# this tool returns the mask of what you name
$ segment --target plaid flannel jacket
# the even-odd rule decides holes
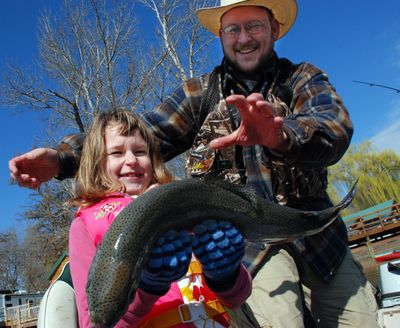
[[[293,94],[290,105],[291,113],[284,118],[284,129],[290,139],[289,151],[278,159],[299,167],[311,170],[322,170],[323,174],[322,179],[326,179],[326,167],[337,162],[349,146],[353,131],[352,124],[347,111],[341,99],[323,71],[308,63],[302,63],[297,66],[290,78],[289,83]],[[166,162],[189,149],[201,125],[200,116],[201,102],[206,89],[209,73],[186,81],[179,87],[160,105],[152,111],[143,113],[142,118],[159,139],[161,152]],[[347,230],[342,220],[338,219],[326,229],[316,235],[303,238],[290,243],[289,247],[299,254],[323,280],[328,281],[333,277],[335,270],[340,264],[346,252],[347,245]],[[245,149],[243,154],[247,168],[246,173],[249,182],[262,196],[271,198],[271,173],[266,174],[262,164],[267,158],[272,159],[278,156],[261,146],[252,146]],[[246,95],[252,92],[259,92],[271,83],[278,58],[275,53],[264,75],[264,81],[250,91],[245,83],[240,82],[224,61],[221,80],[224,95],[235,92]],[[71,177],[71,162],[78,164],[83,140],[81,135],[72,135],[65,137],[58,147],[62,167],[59,178]],[[295,203],[286,205],[301,209],[318,210],[333,205],[324,191],[323,195],[315,198],[298,199]],[[256,266],[265,257],[268,247],[262,243],[261,245],[251,245],[246,253],[245,262],[250,271],[254,271]]]

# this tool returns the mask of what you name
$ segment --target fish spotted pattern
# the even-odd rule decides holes
[[[101,245],[98,249],[90,270],[87,289],[89,313],[94,327],[111,327],[118,321],[134,298],[139,281],[140,273],[153,244],[161,234],[169,229],[189,229],[204,220],[209,219],[231,221],[247,240],[271,243],[284,243],[294,239],[318,233],[335,220],[341,210],[351,203],[355,190],[355,186],[338,205],[321,211],[303,211],[280,205],[269,201],[256,195],[250,188],[221,181],[204,181],[200,179],[189,179],[174,182],[152,189],[139,197],[122,210],[105,235]]]

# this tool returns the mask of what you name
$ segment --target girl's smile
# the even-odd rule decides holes
[[[138,129],[134,130],[131,134],[124,136],[120,134],[119,127],[116,125],[106,126],[105,133],[106,155],[106,169],[107,173],[111,178],[116,179],[124,185],[128,194],[133,195],[140,195],[148,188],[152,180],[153,174],[153,170],[151,160],[148,154],[147,144],[140,133]]]

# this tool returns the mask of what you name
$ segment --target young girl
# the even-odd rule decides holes
[[[222,327],[235,326],[223,307],[235,308],[242,305],[251,292],[251,277],[241,262],[244,251],[243,237],[230,223],[208,220],[194,227],[192,237],[185,231],[169,230],[158,240],[152,250],[147,264],[140,277],[140,283],[134,299],[121,319],[117,322],[116,327]],[[173,178],[164,167],[154,139],[145,126],[132,112],[122,109],[117,109],[102,113],[96,117],[85,141],[77,178],[76,196],[73,202],[79,208],[70,229],[69,249],[71,273],[76,295],[80,328],[90,327],[86,290],[89,269],[98,247],[105,233],[120,211],[138,196],[157,185],[170,182]],[[192,258],[192,250],[198,258],[199,263]]]

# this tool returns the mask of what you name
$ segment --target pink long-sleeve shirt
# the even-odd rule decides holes
[[[90,328],[90,319],[88,311],[86,288],[89,270],[97,249],[105,233],[120,211],[133,200],[129,195],[119,194],[114,194],[91,206],[82,209],[77,212],[70,228],[69,243],[70,269],[76,296],[80,328]],[[138,288],[134,300],[129,306],[127,311],[119,321],[115,327],[122,328],[136,327],[151,312],[157,312],[157,307],[161,307],[167,303],[179,305],[183,303],[179,282],[174,282],[167,294],[161,296],[150,294]],[[251,292],[251,277],[248,271],[241,265],[239,276],[230,290],[218,293],[214,292],[215,295],[222,304],[230,308],[236,308],[243,304]],[[179,324],[172,327],[194,327],[193,324]]]

